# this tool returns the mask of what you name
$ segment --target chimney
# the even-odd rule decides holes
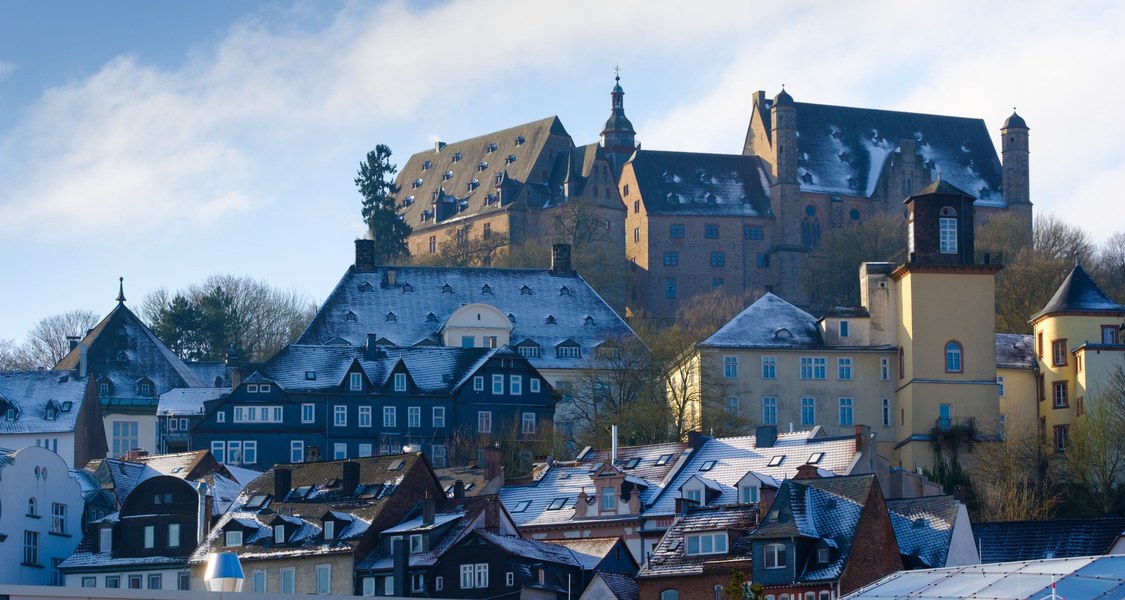
[[[490,533],[499,534],[500,519],[499,516],[499,501],[497,496],[493,495],[488,500],[485,507],[484,529]]]
[[[78,374],[78,378],[85,378],[88,370],[88,358],[89,344],[80,344],[80,354]]]
[[[374,240],[368,239],[357,239],[355,242],[355,271],[360,272],[373,272],[375,269],[375,244]]]
[[[855,425],[855,448],[856,452],[866,452],[869,450],[870,430],[867,426],[859,424]]]
[[[72,350],[77,347],[81,336],[70,336],[66,336],[68,344],[69,350]]]
[[[463,499],[465,496],[465,486],[463,480],[455,480],[453,492],[453,499]]]
[[[575,274],[572,267],[571,258],[571,246],[568,244],[552,244],[551,275],[560,276],[572,276]]]
[[[484,476],[487,482],[490,482],[502,475],[502,465],[501,467],[502,452],[498,446],[489,446],[483,450],[484,458]]]
[[[688,444],[691,449],[700,449],[704,444],[710,438],[697,431],[688,431]]]
[[[803,464],[797,467],[797,474],[792,478],[796,480],[807,479],[816,479],[820,478],[817,467],[815,465],[807,464]]]
[[[225,361],[228,373],[228,377],[231,383],[231,389],[237,388],[241,382],[242,374],[239,357],[237,350],[232,343],[228,350],[226,361]]]
[[[292,478],[292,470],[288,468],[274,468],[274,496],[273,501],[278,502],[283,502],[291,490]]]
[[[435,518],[436,503],[434,498],[430,497],[428,493],[427,494],[423,501],[423,507],[422,524],[425,526],[433,525]]]
[[[616,465],[617,461],[618,441],[618,425],[611,425],[611,465]]]
[[[762,448],[768,448],[773,447],[777,439],[777,429],[775,425],[767,425],[765,426],[759,426],[756,428],[755,439],[755,447]]]
[[[366,342],[364,358],[367,360],[376,360],[378,357],[377,343],[378,335],[374,333],[368,333]]]
[[[209,488],[207,484],[199,481],[197,489],[197,523],[196,542],[197,546],[202,544],[207,534],[206,528],[209,521],[207,517],[210,513],[207,502],[209,497],[208,492]]]
[[[398,597],[406,597],[407,591],[406,581],[408,577],[409,567],[409,544],[404,539],[396,544],[392,543],[393,579],[392,587],[393,594]]]
[[[347,461],[342,464],[342,486],[341,491],[344,496],[353,496],[359,484],[360,464],[353,461]]]
[[[435,142],[435,153],[439,153],[445,148],[447,144],[446,143],[439,140]]]

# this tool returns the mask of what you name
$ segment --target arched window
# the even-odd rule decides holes
[[[801,239],[802,245],[808,248],[813,248],[819,246],[820,236],[820,224],[815,206],[808,204],[805,209],[805,216],[801,224]]]
[[[946,372],[953,373],[958,373],[963,372],[963,356],[961,344],[955,341],[949,341],[945,347],[945,362]]]
[[[673,589],[666,589],[661,592],[660,596],[660,600],[679,600],[678,590]]]
[[[36,498],[32,497],[28,499],[27,514],[29,516],[37,516],[37,503]]]

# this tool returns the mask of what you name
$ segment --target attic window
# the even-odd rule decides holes
[[[560,497],[552,500],[548,506],[546,510],[559,510],[563,508],[566,503],[567,499],[566,497]]]
[[[65,401],[64,403],[63,401],[61,408],[61,412],[70,412],[72,409],[73,404],[72,401]]]
[[[453,177],[453,172],[449,170],[447,170],[443,175],[443,180],[449,180]]]
[[[344,320],[347,321],[357,321],[357,317],[355,313],[349,310],[344,316]]]
[[[557,324],[557,322],[556,318],[552,315],[548,315],[546,318],[545,323],[551,325]]]
[[[594,324],[594,320],[592,316],[588,315],[584,319],[585,325],[592,325]]]
[[[251,509],[255,509],[262,508],[266,503],[270,496],[263,494],[258,494],[251,497],[247,503],[245,504],[245,508]]]
[[[416,189],[417,188],[421,187],[423,184],[423,180],[419,178],[420,179],[415,179],[413,183],[412,182],[412,187]]]
[[[484,294],[491,294],[492,292],[492,288],[487,284],[486,284],[481,287],[481,293]],[[478,317],[479,319],[479,314]]]
[[[404,202],[404,206],[410,206],[413,204],[415,197],[412,195],[410,195],[405,198]]]
[[[122,362],[127,362],[128,360],[128,354],[123,350],[117,353],[117,361]]]
[[[515,144],[518,146],[522,145],[526,141],[524,136],[520,135],[515,138]]]
[[[514,513],[520,513],[525,512],[532,502],[528,500],[524,500],[517,503],[517,504],[511,512]]]
[[[482,161],[478,166],[478,172],[486,170],[488,167],[488,162],[486,161]]]
[[[487,148],[487,153],[492,153],[496,151],[498,147],[499,146],[495,143],[490,143]]]
[[[408,283],[404,283],[402,289],[403,293],[407,293],[412,292],[414,291],[412,285]]]
[[[505,163],[507,164],[511,164],[515,162],[516,158],[514,154],[510,154],[506,159]]]
[[[824,456],[825,452],[817,452],[810,455],[808,459],[806,464],[815,465],[820,463]]]
[[[308,370],[306,371],[305,372],[305,380],[314,381],[316,380],[316,372],[313,370]]]
[[[428,313],[426,318],[426,322],[437,322],[437,319],[435,314],[431,312],[429,313]]]
[[[397,317],[393,311],[389,312],[385,315],[385,321],[390,322],[392,322],[397,321]]]
[[[598,462],[593,464],[590,468],[588,472],[593,473],[600,469],[603,465],[604,467],[604,462]]]
[[[489,193],[486,197],[486,205],[489,205],[497,201],[497,196],[494,194]]]
[[[667,464],[671,459],[673,455],[671,454],[664,454],[659,457],[656,462],[656,466],[663,466]]]
[[[472,191],[479,187],[479,180],[475,179],[472,179],[467,185],[467,187],[468,191]]]
[[[375,499],[385,487],[383,484],[372,484],[364,487],[359,494],[357,498],[364,499]]]
[[[405,464],[405,460],[400,459],[391,463],[388,467],[387,471],[398,471],[402,469]]]
[[[913,523],[913,528],[918,529],[927,527],[927,522],[925,518],[916,518]]]
[[[565,285],[560,287],[560,296],[572,296],[571,290]]]
[[[457,162],[461,160],[462,158],[462,153],[460,152],[455,152],[453,156],[451,162]]]
[[[56,404],[52,400],[47,406],[45,410],[45,420],[53,420],[57,419],[58,413],[58,408]]]
[[[629,459],[626,463],[624,467],[626,469],[634,469],[638,466],[642,459],[638,457],[634,457]]]
[[[521,295],[531,295],[532,291],[530,287],[526,285],[522,286],[520,291]]]
[[[511,313],[510,312],[507,316],[508,320],[512,323],[515,323],[516,321],[516,317]]]
[[[442,290],[443,294],[447,293],[451,294],[452,292],[452,287],[448,284],[444,284]]]
[[[781,465],[785,459],[785,455],[777,455],[772,457],[768,464],[769,467],[776,467]]]
[[[291,492],[288,499],[291,500],[304,499],[311,492],[313,485],[304,485],[296,488]]]
[[[717,463],[717,461],[713,460],[706,461],[700,466],[699,471],[704,472],[712,470]]]
[[[422,166],[422,170],[424,171],[429,170],[432,166],[432,162],[429,160],[425,160]]]

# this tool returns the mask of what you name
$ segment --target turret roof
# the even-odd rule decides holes
[[[1042,317],[1055,313],[1070,312],[1095,312],[1125,315],[1125,307],[1113,301],[1093,280],[1080,264],[1076,263],[1073,269],[1044,308],[1030,317],[1032,322]]]

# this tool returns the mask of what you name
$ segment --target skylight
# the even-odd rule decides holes
[[[563,508],[567,500],[566,496],[553,499],[547,508],[547,510],[559,510]]]
[[[264,494],[259,494],[252,496],[246,504],[244,508],[252,509],[256,509],[264,507],[267,503],[269,496]]]
[[[591,473],[595,472],[603,466],[604,464],[603,462],[600,462],[593,464],[589,470]]]
[[[772,467],[776,467],[781,465],[785,458],[785,455],[776,455],[778,456],[773,456],[768,464],[768,466]]]
[[[511,512],[514,513],[520,513],[525,512],[532,502],[528,500],[524,500],[517,503],[517,504]]]
[[[670,454],[664,454],[659,457],[656,462],[656,466],[663,466],[667,464],[673,456]]]
[[[400,459],[391,463],[388,467],[387,471],[397,471],[402,469],[406,460]]]
[[[361,499],[375,499],[384,488],[384,484],[371,484],[373,485],[364,486],[359,495],[357,496]],[[448,493],[451,490],[447,490]]]
[[[290,500],[295,500],[304,499],[309,494],[312,489],[313,485],[304,485],[296,488],[292,491],[289,497]]]
[[[641,461],[641,458],[637,457],[629,459],[626,463],[624,467],[626,469],[633,469],[637,467]]]
[[[706,461],[700,466],[699,471],[710,471],[717,463],[717,461],[713,460]]]
[[[824,452],[817,452],[812,454],[811,454],[807,461],[807,464],[814,465],[819,463],[823,458],[825,454]]]

